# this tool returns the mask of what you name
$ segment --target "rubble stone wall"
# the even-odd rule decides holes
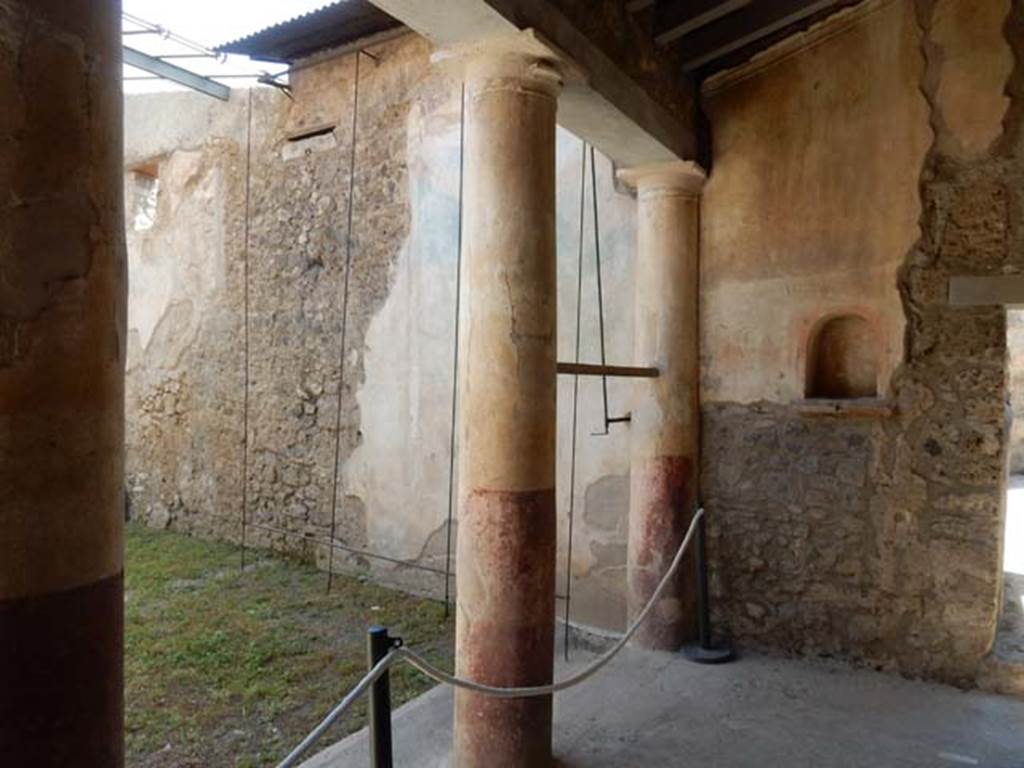
[[[732,345],[751,345],[742,357],[726,342],[706,344],[702,488],[710,517],[712,578],[716,622],[743,645],[779,648],[810,655],[842,655],[904,673],[970,685],[992,644],[999,609],[1006,447],[1008,443],[1006,313],[1002,307],[951,308],[946,300],[949,276],[1020,273],[1022,265],[1020,196],[1024,168],[1019,121],[1020,8],[1007,1],[976,3],[954,0],[869,2],[839,16],[805,38],[762,59],[712,97],[711,121],[715,135],[734,136],[735,165],[715,166],[705,202],[741,222],[755,221],[764,237],[724,251],[706,242],[705,271],[713,274],[723,261],[762,270],[737,296],[772,295],[791,258],[836,259],[834,228],[803,216],[776,226],[764,216],[773,204],[724,194],[730,179],[773,162],[763,145],[804,143],[826,109],[855,110],[821,140],[874,136],[853,164],[816,178],[804,178],[800,162],[783,166],[775,195],[784,197],[808,185],[825,201],[873,173],[877,163],[900,163],[923,127],[931,133],[913,187],[920,200],[908,248],[879,254],[900,264],[883,291],[900,305],[905,324],[885,391],[895,412],[882,408],[868,415],[809,415],[793,382],[801,378],[800,333],[792,334],[790,304],[780,301],[755,335],[738,333]],[[816,120],[774,122],[770,140],[737,131],[742,109],[728,105],[728,91],[736,88],[776,96],[762,108],[769,113],[791,102],[814,106],[823,92],[832,97]],[[893,225],[892,187],[867,185],[845,211],[860,227],[864,209],[880,228]],[[870,251],[835,268],[817,288],[822,311],[871,265]],[[913,72],[912,88],[880,115],[865,109],[857,84],[889,88]],[[704,312],[706,324],[752,308],[738,305],[712,281]],[[780,250],[777,231],[799,227],[801,249]],[[919,101],[926,109],[905,127],[908,104]],[[820,63],[793,79],[802,56]],[[743,374],[744,360],[772,362]],[[761,386],[751,388],[749,378],[767,374]],[[858,48],[871,56],[845,55]],[[848,235],[864,242],[857,228]]]
[[[127,175],[131,290],[128,395],[129,495],[133,514],[151,524],[239,542],[244,488],[248,545],[289,552],[337,569],[358,572],[429,595],[442,596],[448,550],[448,495],[458,236],[460,87],[429,67],[430,45],[412,34],[378,45],[360,60],[351,246],[348,250],[348,201],[355,57],[348,54],[307,62],[293,74],[292,99],[265,87],[252,91],[250,143],[249,92],[237,90],[228,104],[190,93],[137,95],[127,98]],[[625,524],[628,499],[628,435],[623,424],[604,432],[601,380],[580,381],[571,594],[575,621],[618,628],[624,623]],[[615,190],[610,162],[596,155],[607,352],[611,361],[632,361],[632,273],[634,200]],[[580,266],[581,142],[562,129],[558,133],[559,350],[563,360],[575,355],[577,270]],[[581,360],[599,360],[599,332],[589,159],[582,259]],[[572,379],[559,377],[559,594],[566,593]],[[627,411],[628,384],[608,382],[612,416]],[[248,473],[243,486],[243,422],[248,421]],[[412,569],[350,551],[363,551],[423,566]],[[348,301],[343,321],[346,261],[350,258]],[[335,434],[340,438],[335,479]],[[328,547],[332,526],[338,547]]]

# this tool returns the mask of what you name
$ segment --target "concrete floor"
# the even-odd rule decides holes
[[[672,655],[627,651],[594,679],[555,697],[555,749],[561,768],[621,768],[635,766],[699,766],[703,768],[861,768],[940,768],[944,766],[989,766],[993,768],[1024,768],[1024,700],[911,681],[839,664],[789,660],[750,655],[723,667],[699,667]],[[1024,475],[1009,478],[1005,536],[1006,603],[992,660],[990,688],[1020,692],[1024,666]],[[399,710],[394,717],[395,767],[447,768],[451,743],[452,693],[447,687],[438,687]],[[304,764],[303,768],[361,768],[370,764],[364,730],[332,746]],[[558,678],[583,665],[593,656],[577,650],[570,665],[559,668]]]
[[[993,768],[1024,768],[1024,700],[917,682],[837,664],[787,660],[749,655],[732,664],[716,667],[695,666],[676,655],[627,651],[596,677],[555,697],[555,749],[562,768],[621,768],[633,766],[689,766],[705,768],[868,768],[940,768],[944,766],[989,766]],[[395,768],[446,768],[451,742],[452,693],[447,687],[438,687],[399,710],[394,716]],[[369,764],[365,731],[353,735],[307,762],[303,768],[362,768]],[[576,651],[572,668],[586,663],[590,656]]]

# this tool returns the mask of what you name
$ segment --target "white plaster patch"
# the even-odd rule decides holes
[[[393,268],[392,286],[385,304],[371,322],[366,335],[364,364],[365,380],[358,393],[363,441],[344,467],[347,489],[365,501],[367,513],[367,535],[370,548],[398,558],[418,558],[431,533],[446,521],[454,333],[457,250],[459,132],[457,99],[450,99],[429,112],[426,99],[417,101],[410,109],[407,140],[408,176],[411,217],[409,234]]]
[[[208,165],[207,154],[200,150],[182,150],[172,154],[161,164],[162,188],[153,225],[145,229],[128,232],[129,280],[129,331],[136,333],[142,350],[146,352],[158,328],[174,305],[189,302],[195,311],[177,314],[186,320],[186,326],[173,329],[164,335],[175,340],[175,347],[190,340],[198,331],[203,308],[222,292],[224,284],[224,228],[225,186],[221,168],[218,164]]]

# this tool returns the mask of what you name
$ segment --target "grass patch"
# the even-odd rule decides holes
[[[291,749],[365,672],[365,630],[369,624],[382,624],[437,663],[451,668],[452,627],[440,602],[416,598],[352,578],[336,576],[331,595],[325,593],[325,574],[302,562],[251,552],[245,573],[240,572],[238,550],[234,546],[128,524],[126,535],[125,643],[127,763],[136,768],[187,768],[218,765],[245,768],[273,765]],[[432,687],[426,677],[403,665],[392,674],[392,696],[395,707]],[[324,746],[365,725],[365,700],[324,739]]]

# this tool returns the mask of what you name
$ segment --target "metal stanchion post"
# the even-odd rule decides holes
[[[369,726],[370,762],[371,768],[392,768],[393,763],[392,746],[390,692],[389,672],[385,671],[373,684],[369,693]],[[390,637],[386,628],[379,626],[371,626],[368,631],[367,641],[368,657],[368,668],[372,669],[393,648],[401,645],[401,639]]]
[[[696,557],[697,602],[699,631],[699,641],[685,646],[683,650],[688,659],[697,663],[708,664],[724,663],[734,658],[734,650],[728,643],[720,642],[716,644],[713,640],[711,627],[706,556],[706,541],[705,515],[700,516],[695,533]]]

